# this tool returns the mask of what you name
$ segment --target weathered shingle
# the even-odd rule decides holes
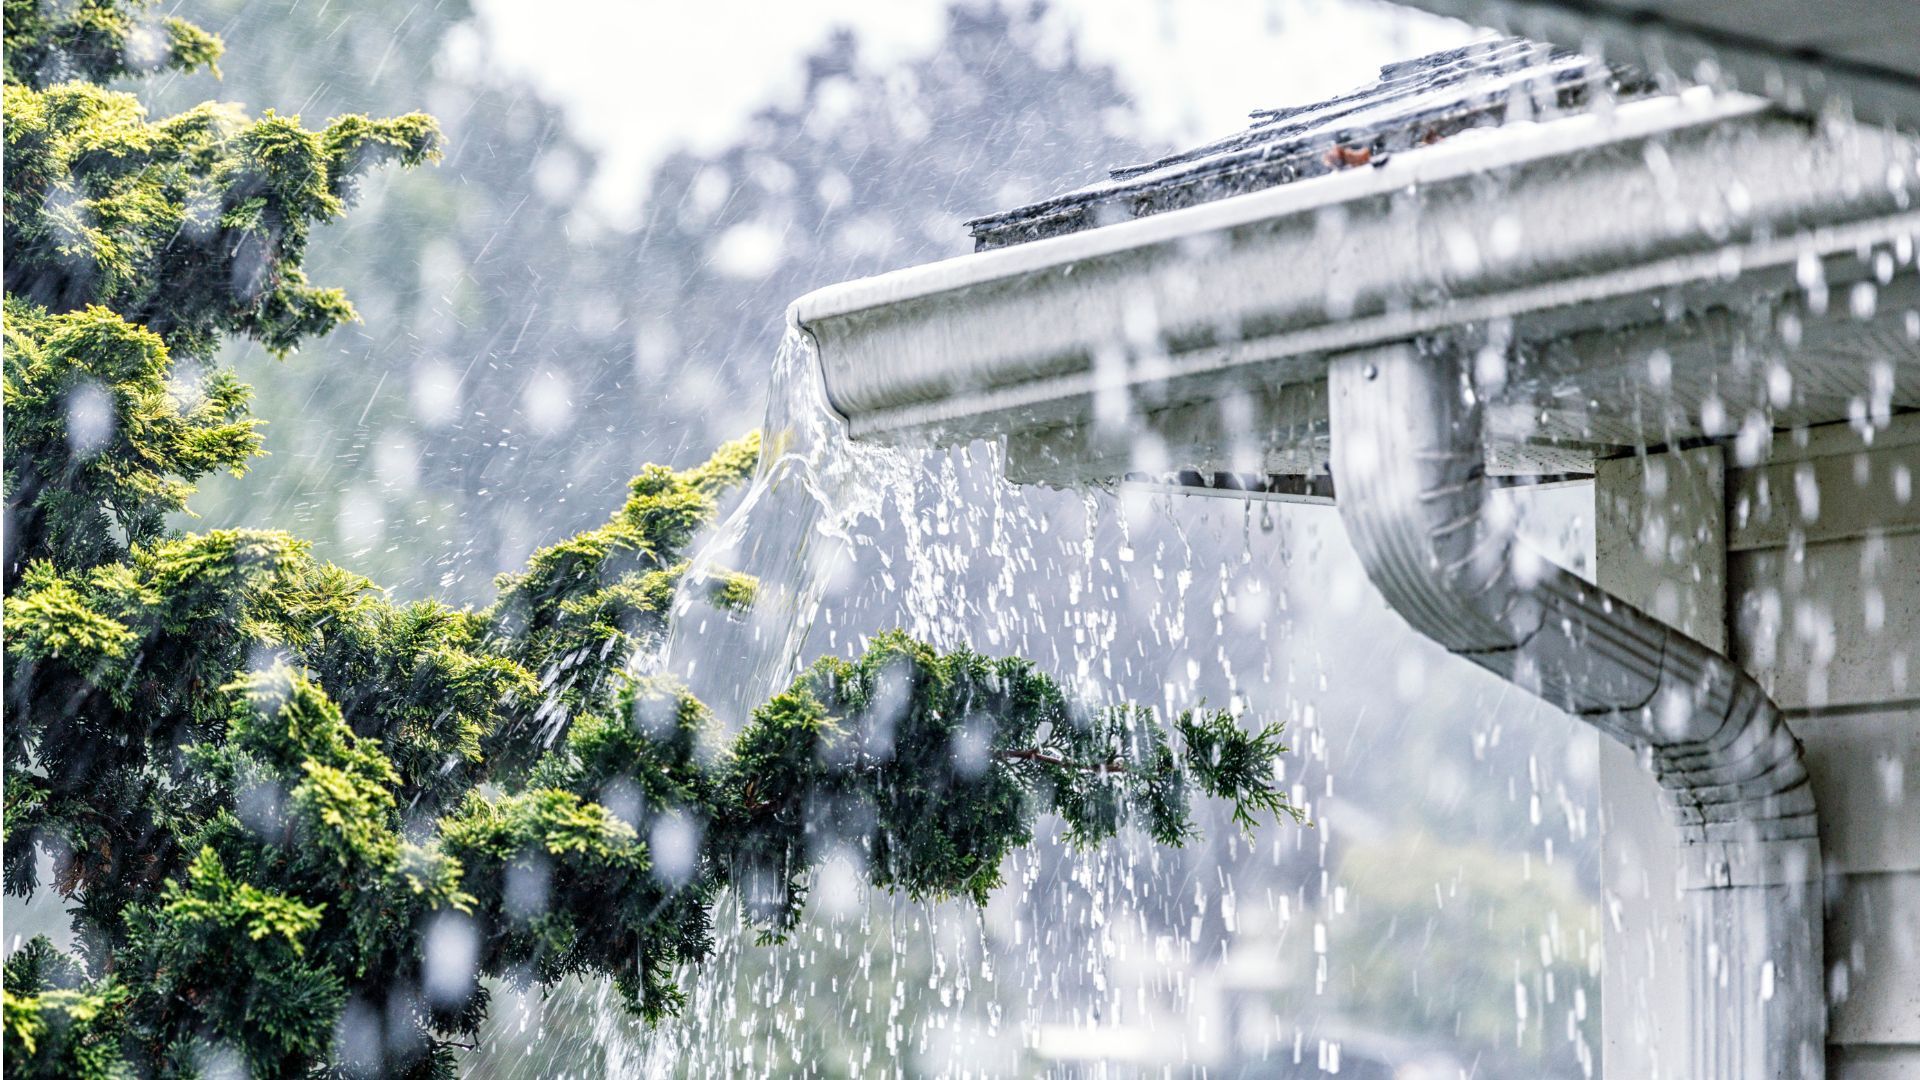
[[[1377,82],[1327,101],[1292,108],[1255,110],[1248,130],[1189,151],[1111,171],[1109,179],[1044,201],[968,221],[978,250],[989,250],[1233,196],[1347,168],[1383,164],[1393,153],[1437,142],[1466,129],[1589,110],[1610,102],[1654,93],[1653,82],[1633,70],[1607,66],[1580,55],[1522,39],[1510,38],[1478,43],[1383,67]]]

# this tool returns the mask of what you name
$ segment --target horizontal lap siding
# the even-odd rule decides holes
[[[1801,446],[1783,436],[1764,466],[1728,470],[1728,605],[1735,656],[1768,686],[1804,744],[1821,813],[1823,847],[1829,873],[1827,942],[1830,1000],[1830,1076],[1835,1080],[1920,1077],[1920,489],[1920,418],[1907,416],[1875,434],[1871,447],[1844,425],[1814,430]],[[1818,491],[1818,515],[1808,520],[1803,495],[1811,487]]]

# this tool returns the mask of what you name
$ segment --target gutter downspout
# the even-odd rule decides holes
[[[1631,747],[1659,782],[1682,849],[1681,883],[1687,916],[1691,1080],[1820,1080],[1825,1074],[1822,869],[1813,796],[1799,744],[1762,687],[1736,663],[1518,544],[1510,518],[1488,503],[1482,404],[1472,385],[1470,345],[1449,343],[1393,346],[1342,355],[1329,368],[1331,459],[1340,514],[1373,583],[1417,631]]]

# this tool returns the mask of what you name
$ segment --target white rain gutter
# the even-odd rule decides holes
[[[1688,914],[1691,1075],[1702,1080],[1817,1080],[1824,1075],[1826,1016],[1823,964],[1821,866],[1815,803],[1799,745],[1768,695],[1735,662],[1532,552],[1519,550],[1510,517],[1488,507],[1482,402],[1469,379],[1470,351],[1447,343],[1425,350],[1403,345],[1341,356],[1330,368],[1332,464],[1340,515],[1375,587],[1415,629],[1454,653],[1522,687],[1634,750],[1659,781],[1683,851],[1682,880]]]
[[[1396,156],[1383,167],[1355,169],[1153,216],[831,286],[797,299],[791,313],[817,339],[829,398],[855,438],[886,443],[988,437],[1084,423],[1102,393],[1132,394],[1136,411],[1210,400],[1251,380],[1273,390],[1322,380],[1328,355],[1497,319],[1516,319],[1516,333],[1542,340],[1664,319],[1676,300],[1694,308],[1792,292],[1808,257],[1823,260],[1818,273],[1836,289],[1871,273],[1856,253],[1920,232],[1913,144],[1891,133],[1868,128],[1816,130],[1752,97],[1711,96],[1626,102],[1611,111],[1475,132]]]

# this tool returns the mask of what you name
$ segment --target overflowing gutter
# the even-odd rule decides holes
[[[1727,339],[1756,308],[1845,303],[1853,285],[1875,281],[1874,252],[1909,252],[1920,225],[1914,144],[1882,129],[1810,125],[1749,97],[1700,95],[1622,103],[1610,111],[1469,132],[1387,161],[1164,213],[830,287],[800,298],[792,312],[820,345],[828,396],[856,438],[888,443],[1006,437],[1016,472],[1044,445],[1057,449],[1031,471],[1076,480],[1110,479],[1127,471],[1096,422],[1104,409],[1166,430],[1170,468],[1226,468],[1226,450],[1207,441],[1226,418],[1180,411],[1251,393],[1244,428],[1267,433],[1257,471],[1296,474],[1325,469],[1324,376],[1332,354],[1497,322],[1509,325],[1521,357],[1490,418],[1496,471],[1566,473],[1618,449],[1728,434],[1703,427],[1700,408],[1709,392],[1733,399],[1741,373],[1724,370]],[[1776,428],[1845,417],[1845,400],[1873,391],[1858,358],[1862,338],[1882,340],[1897,359],[1892,392],[1897,405],[1920,406],[1920,349],[1903,333],[1901,295],[1881,296],[1871,317],[1832,322],[1796,315],[1809,337],[1781,362],[1809,394],[1773,408]],[[1605,401],[1569,401],[1559,392],[1568,372],[1619,369],[1617,330],[1651,325],[1675,343],[1667,385],[1646,384],[1642,369]],[[1057,453],[1061,443],[1084,444],[1074,461]],[[1112,434],[1130,444],[1136,427]],[[1911,288],[1911,273],[1887,288]]]

